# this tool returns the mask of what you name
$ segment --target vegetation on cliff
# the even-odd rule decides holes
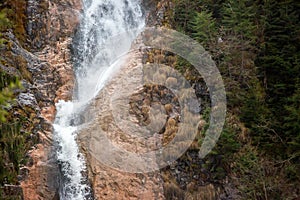
[[[26,153],[36,141],[31,137],[32,141],[29,141],[30,135],[29,129],[32,129],[32,117],[29,117],[29,113],[34,112],[27,108],[20,106],[16,100],[17,95],[24,90],[20,80],[27,79],[28,71],[26,71],[27,63],[18,55],[12,52],[12,43],[11,38],[7,35],[10,33],[14,33],[19,41],[24,42],[26,37],[24,25],[24,14],[26,6],[25,1],[4,1],[0,6],[0,197],[6,199],[20,199],[21,197],[20,191],[17,187],[13,186],[10,188],[2,186],[9,185],[18,185],[18,176],[20,167],[26,163]]]
[[[235,1],[231,0],[204,0],[200,1],[184,0],[174,0],[165,17],[165,23],[197,40],[211,53],[223,77],[225,84],[229,109],[225,127],[218,144],[207,160],[207,166],[213,177],[212,181],[222,183],[225,172],[230,177],[240,192],[239,196],[243,199],[292,199],[300,196],[297,186],[300,182],[300,125],[300,78],[300,39],[299,35],[300,31],[300,3],[294,0],[280,1],[272,0],[268,1],[248,0]],[[184,71],[191,67],[179,57],[176,66]],[[222,162],[212,168],[209,160],[222,156]]]

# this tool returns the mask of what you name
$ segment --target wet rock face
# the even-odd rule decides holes
[[[170,15],[174,6],[173,7],[173,2],[168,0],[143,0],[142,3],[144,8],[146,8],[147,20],[147,22],[146,20],[148,26],[167,26],[169,25]]]
[[[88,175],[93,191],[95,199],[130,199],[134,200],[145,199],[164,199],[163,194],[162,180],[160,175],[158,172],[146,173],[129,173],[115,169],[102,163],[100,159],[89,151],[91,148],[96,149],[100,147],[108,148],[102,144],[97,144],[94,145],[89,142],[94,141],[91,137],[97,136],[100,130],[102,130],[107,134],[106,136],[115,144],[131,152],[141,152],[146,150],[150,142],[146,143],[142,143],[138,137],[123,132],[118,126],[113,119],[113,113],[110,101],[112,96],[120,92],[120,87],[124,87],[121,80],[123,74],[133,72],[130,80],[133,81],[125,85],[127,89],[135,87],[135,79],[139,79],[140,75],[137,63],[141,62],[141,57],[140,53],[131,53],[119,73],[111,79],[105,88],[104,87],[86,113],[85,119],[90,119],[89,121],[85,121],[86,125],[84,125],[82,130],[79,131],[78,136],[79,143],[85,156],[88,169]],[[116,157],[117,162],[113,164],[117,168],[127,167],[119,163],[128,158],[125,155],[117,154]],[[133,162],[128,165],[134,165],[138,166],[141,164],[137,162]],[[91,120],[90,116],[90,112],[95,115]],[[109,152],[111,149],[105,149]]]
[[[34,111],[39,112],[40,109],[37,103],[37,101],[35,97],[31,92],[26,92],[28,93],[21,93],[18,95],[18,99],[17,100],[20,106],[23,107],[29,107],[33,109]]]
[[[28,143],[33,146],[27,154],[27,164],[21,167],[18,178],[21,184],[21,187],[16,188],[19,192],[22,188],[24,199],[59,199],[58,194],[58,174],[59,172],[54,153],[52,137],[52,123],[55,117],[55,104],[59,99],[68,100],[71,98],[74,84],[74,78],[69,47],[72,41],[73,34],[79,22],[79,15],[81,8],[81,1],[73,0],[49,1],[51,0],[28,0],[26,12],[26,22],[27,40],[22,46],[16,37],[11,33],[7,33],[6,37],[10,45],[5,49],[0,49],[3,62],[0,64],[1,70],[11,75],[20,77],[23,87],[16,92],[17,105],[11,109],[12,113],[12,117],[18,118],[23,117],[26,121],[21,129],[22,132],[29,132]],[[13,187],[7,187],[7,192],[12,191]]]
[[[81,1],[73,0],[50,1],[48,0],[29,0],[27,4],[27,16],[28,20],[26,28],[27,33],[30,40],[29,46],[31,50],[37,51],[41,50],[46,47],[44,46],[51,45],[51,46],[62,38],[68,37],[72,36],[77,25],[79,21],[78,15],[81,9]]]

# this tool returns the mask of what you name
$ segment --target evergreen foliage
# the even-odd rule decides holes
[[[224,156],[224,169],[233,176],[242,177],[238,186],[245,199],[290,199],[300,194],[294,187],[299,184],[300,178],[300,82],[300,5],[299,1],[293,0],[278,1],[274,0],[205,0],[199,1],[175,0],[174,28],[187,34],[202,44],[212,55],[222,75],[226,89],[229,109],[225,127],[217,146],[212,153]],[[177,62],[177,68],[182,71],[190,70],[190,66],[183,62]],[[232,170],[226,167],[226,163],[231,165]]]
[[[200,12],[196,12],[190,23],[190,25],[192,32],[191,34],[195,40],[199,41],[202,44],[207,47],[211,46],[215,46],[215,44],[217,41],[217,28],[216,23],[214,18],[212,18],[212,13],[207,11],[204,11]]]

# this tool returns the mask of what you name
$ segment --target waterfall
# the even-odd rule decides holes
[[[80,152],[76,140],[76,131],[80,121],[80,114],[97,93],[98,93],[110,77],[118,68],[121,63],[120,57],[129,50],[132,42],[138,34],[142,27],[144,27],[144,17],[141,9],[139,0],[83,0],[83,12],[81,16],[81,23],[74,39],[73,49],[74,53],[74,61],[76,80],[76,85],[74,93],[73,100],[69,102],[61,101],[56,104],[57,112],[56,118],[54,124],[54,137],[57,148],[57,158],[61,168],[61,173],[60,198],[66,200],[75,200],[92,199],[91,190],[84,174],[86,174],[86,167],[84,157]]]

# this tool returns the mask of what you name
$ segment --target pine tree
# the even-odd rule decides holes
[[[299,137],[299,130],[295,124],[297,123],[297,104],[295,104],[295,96],[297,96],[297,83],[300,76],[300,39],[299,35],[300,29],[299,14],[300,4],[296,1],[266,1],[264,5],[266,16],[264,35],[264,44],[256,63],[260,70],[266,90],[267,96],[267,104],[274,117],[273,122],[270,127],[270,130],[275,130],[268,135],[275,137],[270,138],[274,148],[276,148],[283,158],[289,155],[286,154],[288,143],[292,142],[296,137]],[[294,99],[294,103],[291,103],[291,99]]]
[[[292,155],[297,154],[299,158],[300,156],[300,151],[299,153],[300,145],[300,80],[299,78],[296,85],[296,89],[297,88],[292,96],[288,98],[288,104],[284,106],[285,110],[286,110],[287,114],[284,118],[283,128],[285,132],[285,133],[288,137],[287,142],[288,140],[288,149],[287,153]]]
[[[255,2],[251,0],[228,0],[223,3],[223,12],[222,24],[224,28],[226,35],[233,37],[232,39],[237,39],[240,44],[246,43],[247,42],[251,42],[255,41],[255,36],[254,32],[256,28],[255,24],[254,26],[254,21],[256,6]]]
[[[215,21],[212,17],[212,13],[208,11],[205,10],[200,12],[196,12],[196,14],[190,23],[190,28],[191,26],[192,34],[191,32],[192,37],[198,41],[206,47],[215,47],[215,46],[217,42],[217,26]]]

